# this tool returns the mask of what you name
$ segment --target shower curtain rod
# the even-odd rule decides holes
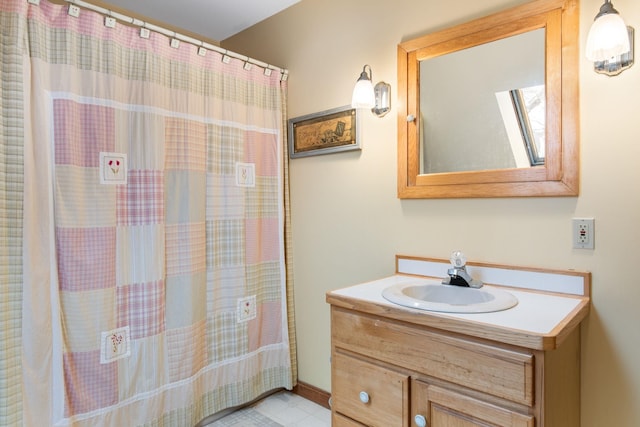
[[[280,73],[282,82],[288,79],[288,70],[281,68],[235,52],[227,50],[204,41],[193,38],[159,26],[145,22],[145,21],[132,17],[80,0],[64,0],[65,2],[87,9],[94,11],[106,16],[143,28],[162,34],[168,37],[194,45],[200,48],[217,52],[223,55],[223,61],[227,63],[229,57],[235,58],[243,61],[247,64],[252,64],[264,69],[266,75],[270,75],[272,71],[276,71]],[[40,0],[28,0],[29,2],[38,4]]]

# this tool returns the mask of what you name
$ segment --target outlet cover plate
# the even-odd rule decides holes
[[[573,218],[572,224],[573,249],[594,249],[594,218]]]

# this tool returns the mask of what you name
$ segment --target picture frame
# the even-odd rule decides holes
[[[290,119],[288,123],[289,158],[296,158],[355,150],[360,150],[360,122],[357,110],[348,105]]]

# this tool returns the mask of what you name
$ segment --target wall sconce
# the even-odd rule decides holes
[[[378,117],[382,117],[390,111],[390,95],[391,85],[384,82],[378,82],[374,87],[372,83],[372,73],[370,65],[365,65],[357,81],[353,91],[352,100],[352,108],[370,108],[373,113]]]
[[[594,71],[611,76],[619,74],[626,69],[632,66],[634,61],[633,57],[634,45],[634,29],[626,25],[619,13],[613,6],[610,0],[605,0],[594,20],[587,37],[586,52],[585,52],[587,59],[594,62]]]

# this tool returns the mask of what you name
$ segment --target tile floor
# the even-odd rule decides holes
[[[331,411],[325,408],[300,396],[287,391],[281,391],[253,404],[249,408],[285,427],[331,427]],[[238,422],[233,422],[234,414],[229,415],[204,427],[230,426],[239,426]]]

